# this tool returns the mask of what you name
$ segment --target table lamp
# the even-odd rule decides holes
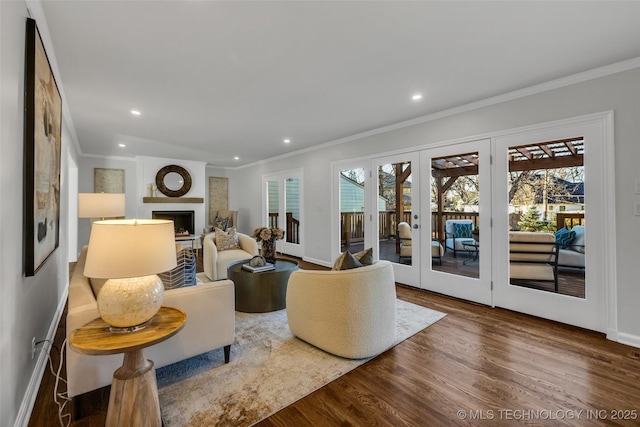
[[[125,216],[125,193],[78,193],[78,218],[99,218],[103,219],[121,217]]]
[[[174,269],[177,264],[175,246],[173,221],[148,219],[127,219],[123,220],[107,220],[94,222],[90,236],[84,273],[87,278],[108,279],[99,292],[97,298],[98,310],[103,320],[109,324],[112,332],[131,332],[144,328],[161,307],[164,294],[164,286],[157,273]]]

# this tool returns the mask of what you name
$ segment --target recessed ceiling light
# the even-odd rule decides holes
[[[234,160],[239,160],[240,159],[237,155],[236,157],[235,155]]]
[[[289,143],[291,142],[290,139],[284,139],[284,143],[288,144]]]
[[[136,110],[132,110],[130,111],[132,115],[136,115],[137,116],[141,115],[140,111]]]
[[[420,94],[416,94],[412,96],[413,101],[414,100],[418,100],[422,99],[422,95]]]
[[[127,146],[126,145],[122,143],[119,143],[118,146],[123,148]]]

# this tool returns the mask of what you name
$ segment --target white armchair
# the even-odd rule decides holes
[[[203,242],[203,264],[204,272],[208,279],[213,281],[227,278],[227,266],[233,262],[245,259],[249,259],[258,254],[258,247],[254,238],[245,234],[237,233],[240,248],[221,251],[218,250],[215,244],[215,232],[205,235]]]
[[[412,254],[412,234],[410,225],[406,222],[400,222],[398,225],[398,235],[400,242],[400,247],[399,262],[406,262],[411,260]]]
[[[394,344],[396,333],[396,293],[393,268],[389,261],[379,261],[372,265],[340,271],[299,270],[292,272],[289,278],[286,297],[286,306],[289,328],[295,336],[325,351],[341,357],[356,359],[371,357],[383,352]]]

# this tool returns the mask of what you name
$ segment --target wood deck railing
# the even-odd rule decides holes
[[[346,245],[364,240],[364,212],[343,212],[341,215],[341,244]],[[380,240],[388,239],[396,236],[397,226],[396,215],[394,211],[379,211],[379,225],[378,236]],[[471,212],[442,212],[443,223],[449,219],[472,219],[474,223],[474,227],[478,225],[479,218],[477,213]],[[432,215],[432,230],[434,230],[432,238],[440,240],[438,237],[438,228],[437,224],[438,216],[435,212]],[[412,224],[412,211],[405,211],[402,220],[410,225]]]
[[[285,234],[285,241],[291,243],[300,244],[300,221],[293,217],[293,213],[287,211],[286,215]],[[278,227],[278,221],[279,213],[269,213],[269,227]]]
[[[565,227],[570,229],[577,225],[585,225],[584,213],[568,212],[557,212],[556,223],[557,231]]]
[[[341,244],[346,245],[364,241],[364,227],[365,221],[364,212],[343,212],[340,219],[341,235]],[[440,236],[444,229],[444,224],[446,220],[472,219],[475,228],[479,227],[479,214],[475,212],[442,212],[440,217],[436,211],[431,214],[432,239],[441,241],[445,241],[445,235]],[[395,211],[379,211],[379,226],[378,235],[379,239],[387,239],[396,236],[397,224]],[[585,225],[584,213],[558,212],[556,222],[558,230],[564,227],[571,228],[576,225]],[[300,243],[300,221],[294,217],[289,211],[286,216],[285,235],[286,242],[295,243]],[[278,213],[269,213],[269,227],[278,227]],[[402,221],[412,224],[412,211],[404,211]],[[439,216],[442,222],[438,223]]]

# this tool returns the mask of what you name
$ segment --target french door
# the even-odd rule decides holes
[[[397,282],[487,305],[500,307],[598,331],[607,331],[607,324],[615,324],[616,299],[615,290],[615,187],[613,183],[612,113],[604,113],[506,131],[486,139],[424,148],[418,151],[334,164],[334,220],[333,260],[342,251],[373,247],[376,258],[392,261]],[[555,271],[557,277],[519,276],[512,267],[509,239],[513,232],[531,233],[529,221],[537,209],[541,211],[540,219],[533,228],[555,241],[555,230],[565,225],[565,218],[581,218],[582,222],[568,223],[567,228],[582,227],[583,242],[573,244],[578,248],[573,255],[578,265],[567,266],[571,261],[562,261]],[[572,276],[583,287],[581,296],[562,291],[562,286],[570,282]],[[516,185],[525,183],[526,191],[518,196]],[[573,171],[554,171],[575,166]]]
[[[493,247],[495,293],[494,305],[501,307],[602,332],[606,331],[606,317],[607,249],[606,235],[615,222],[608,212],[613,191],[606,190],[611,177],[607,175],[607,160],[613,157],[607,150],[605,120],[575,120],[565,123],[524,131],[495,138],[493,155],[495,160],[493,183],[494,242]],[[579,238],[571,245],[557,246],[558,267],[546,277],[540,268],[514,261],[509,242],[515,230],[529,239],[541,238],[540,234],[550,234],[564,227],[577,231]],[[519,268],[530,268],[524,276]],[[540,167],[531,167],[526,163],[538,163]]]
[[[422,213],[421,241],[420,288],[492,306],[491,261],[492,234],[491,229],[491,193],[490,140],[486,139],[423,150],[420,154],[422,193]]]
[[[278,227],[285,231],[284,239],[277,241],[276,246],[278,252],[303,258],[303,229],[304,225],[303,214],[303,182],[301,170],[293,170],[265,176],[263,178],[264,201],[263,216],[266,223],[271,227]]]

